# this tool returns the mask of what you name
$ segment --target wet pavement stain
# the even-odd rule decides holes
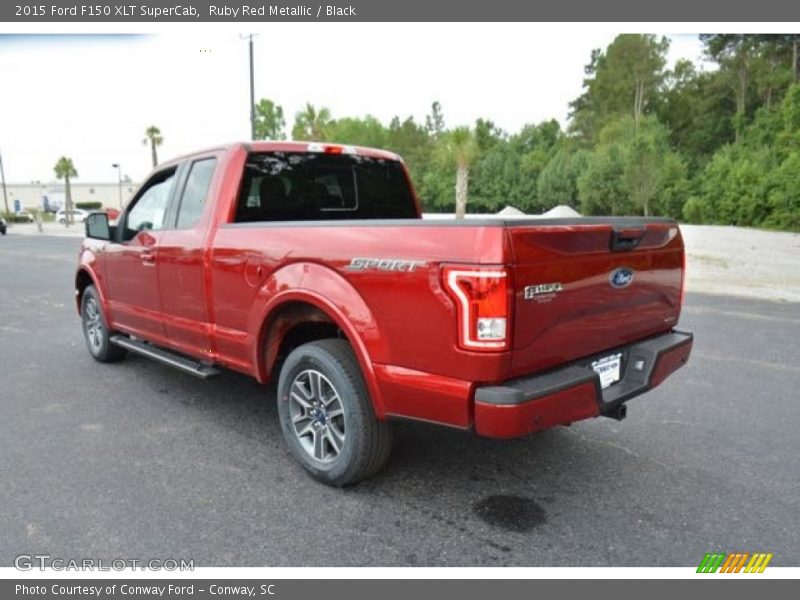
[[[546,512],[538,503],[531,499],[517,496],[505,495],[493,495],[482,499],[474,504],[473,509],[477,516],[490,525],[509,531],[522,533],[527,532],[546,522]]]

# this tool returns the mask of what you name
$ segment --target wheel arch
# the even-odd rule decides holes
[[[349,342],[357,358],[377,416],[383,417],[385,413],[372,362],[380,362],[384,351],[382,339],[371,311],[354,287],[340,275],[329,268],[314,264],[295,265],[292,270],[301,275],[289,286],[285,272],[280,278],[284,290],[274,295],[275,281],[269,282],[262,287],[254,314],[252,359],[257,379],[262,382],[268,381],[278,360],[293,347],[305,342],[333,337],[341,337]]]
[[[259,351],[258,364],[263,367],[265,374],[269,379],[277,364],[296,347],[309,341],[337,337],[346,337],[336,321],[316,305],[305,299],[287,300],[273,309],[263,323],[258,335],[258,345]]]
[[[105,298],[94,276],[88,267],[83,265],[78,268],[75,277],[75,289],[76,307],[79,314],[80,314],[83,295],[87,287],[93,285],[99,294],[101,302],[105,308]]]

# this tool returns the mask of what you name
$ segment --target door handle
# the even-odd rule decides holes
[[[629,228],[625,229],[613,229],[610,242],[610,251],[629,251],[636,248],[646,232],[646,228]]]
[[[154,251],[150,250],[142,250],[140,254],[141,263],[145,266],[155,266],[155,255]]]

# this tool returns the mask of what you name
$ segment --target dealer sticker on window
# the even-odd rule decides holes
[[[591,364],[592,369],[599,375],[602,390],[606,388],[620,380],[620,374],[622,353],[612,354],[594,361]]]

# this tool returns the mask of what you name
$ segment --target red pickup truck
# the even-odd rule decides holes
[[[656,386],[689,359],[693,335],[676,330],[683,297],[684,249],[678,225],[669,219],[622,218],[425,220],[401,158],[386,151],[318,143],[254,142],[209,149],[160,165],[137,192],[113,227],[102,212],[88,217],[75,280],[76,300],[88,349],[98,362],[116,361],[132,350],[202,378],[213,376],[223,367],[245,373],[264,383],[276,377],[279,421],[291,452],[314,477],[330,485],[345,486],[376,473],[386,462],[391,448],[390,420],[405,417],[471,430],[485,436],[510,438],[600,415],[623,419],[627,400]]]

